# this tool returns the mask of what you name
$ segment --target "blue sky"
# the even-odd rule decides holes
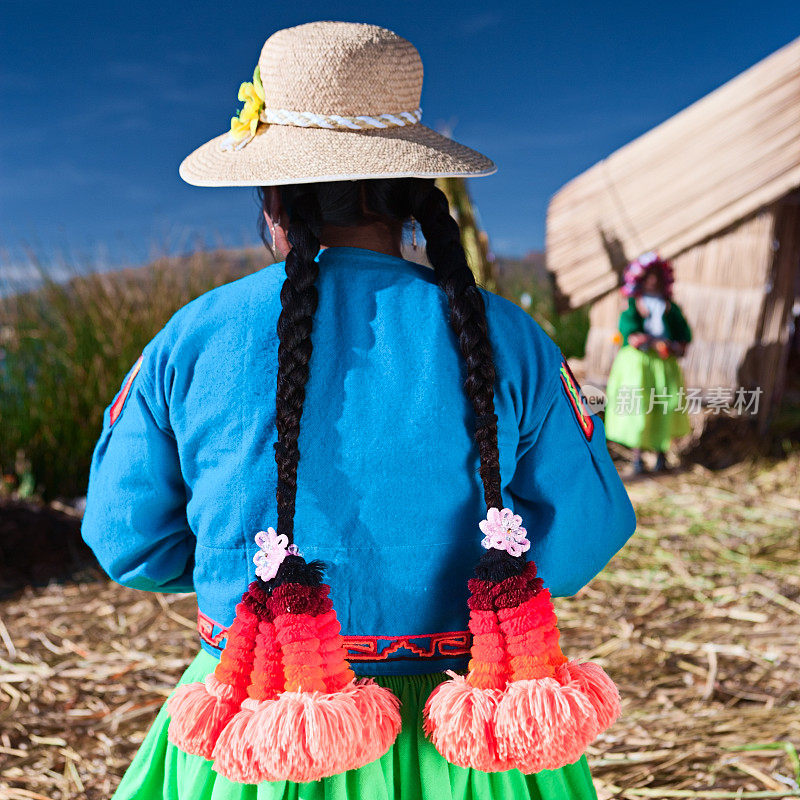
[[[0,108],[0,248],[12,255],[29,246],[37,252],[68,251],[114,261],[134,261],[163,250],[184,250],[197,241],[235,246],[256,242],[254,198],[250,189],[201,189],[185,185],[178,176],[178,164],[189,151],[227,128],[240,82],[249,78],[264,40],[275,30],[320,18],[369,22],[391,28],[417,45],[424,63],[423,122],[433,128],[450,127],[455,138],[489,155],[500,167],[494,176],[472,181],[472,190],[495,252],[512,255],[543,247],[547,200],[561,185],[600,159],[800,35],[800,4],[796,0],[632,2],[384,2],[173,2],[169,0],[97,3],[24,1],[0,3]]]

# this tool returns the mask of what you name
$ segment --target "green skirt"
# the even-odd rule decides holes
[[[606,438],[629,447],[658,452],[667,452],[673,439],[691,432],[690,422],[685,409],[686,403],[682,371],[674,355],[662,360],[653,350],[643,351],[627,345],[620,349],[611,368],[606,390],[607,398],[604,421]]]
[[[275,782],[247,785],[231,782],[214,772],[210,761],[184,753],[167,741],[168,718],[165,706],[160,711],[112,800],[472,800],[526,800],[597,800],[585,758],[558,770],[527,776],[516,770],[497,773],[487,773],[450,765],[434,748],[422,732],[421,715],[424,704],[432,689],[447,676],[441,673],[415,676],[392,676],[375,678],[378,683],[392,690],[401,700],[402,730],[394,745],[382,758],[363,767],[314,782],[303,783]],[[186,670],[179,684],[201,680],[215,668],[218,660],[202,650]]]

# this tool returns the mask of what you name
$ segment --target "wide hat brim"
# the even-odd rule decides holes
[[[180,176],[189,184],[208,187],[273,185],[396,177],[478,177],[493,174],[498,168],[489,158],[418,123],[412,125],[357,131],[275,124],[259,124],[255,137],[240,150],[223,150],[220,145],[227,133],[214,138],[191,153],[180,165]]]

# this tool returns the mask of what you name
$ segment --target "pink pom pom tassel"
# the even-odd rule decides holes
[[[427,700],[424,711],[424,730],[442,756],[452,763],[459,766],[489,772],[506,770],[514,767],[498,754],[494,723],[496,713],[503,691],[499,689],[481,688],[471,685],[465,677],[452,672],[447,673],[452,677],[435,688]]]
[[[515,681],[509,684],[499,702],[495,716],[495,731],[499,756],[524,773],[532,773],[547,769],[555,769],[577,761],[598,732],[598,722],[595,710],[588,697],[574,684],[562,685],[553,678]]]
[[[257,741],[257,732],[249,729],[257,712],[263,706],[276,701],[272,700],[260,701],[249,698],[243,701],[241,709],[230,721],[220,734],[213,752],[213,770],[229,780],[240,783],[255,784],[267,779],[263,770],[254,757],[254,746]]]
[[[369,678],[350,683],[343,691],[352,697],[361,718],[362,731],[356,752],[355,762],[349,769],[357,768],[376,760],[385,754],[396,740],[401,728],[400,701],[390,690],[380,686]]]
[[[275,700],[259,704],[246,728],[246,734],[252,747],[253,761],[260,773],[259,780],[286,780],[294,782],[307,782],[343,772],[357,764],[359,750],[362,746],[362,722],[358,707],[352,696],[345,692],[331,693],[286,691]],[[243,707],[249,707],[252,701],[245,701]]]
[[[565,684],[571,681],[586,695],[593,706],[597,715],[598,729],[595,735],[601,733],[610,727],[620,715],[620,697],[617,687],[600,666],[591,662],[581,662],[570,661],[556,668],[556,677],[560,683]]]
[[[246,695],[237,688],[221,682],[212,673],[206,677],[204,682],[188,684],[179,687],[167,702],[168,710],[171,718],[168,730],[168,739],[184,752],[210,759],[218,737],[231,718],[238,712],[242,700]]]
[[[266,780],[285,780],[304,782],[360,767],[379,758],[388,751],[401,729],[399,701],[394,694],[371,681],[359,681],[336,693],[304,692],[285,692],[276,700],[259,701],[251,699],[244,700],[241,709],[220,735],[214,753],[213,769],[231,781],[253,784]]]

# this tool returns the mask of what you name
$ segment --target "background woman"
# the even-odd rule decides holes
[[[619,324],[622,345],[609,374],[605,420],[607,438],[634,449],[633,473],[638,474],[644,470],[643,451],[656,452],[655,470],[660,471],[666,468],[666,454],[673,439],[689,433],[691,429],[685,406],[683,374],[676,358],[683,356],[691,339],[691,331],[678,304],[672,298],[673,273],[671,265],[650,251],[631,263],[626,270],[622,291],[629,299],[627,309],[621,313]]]

